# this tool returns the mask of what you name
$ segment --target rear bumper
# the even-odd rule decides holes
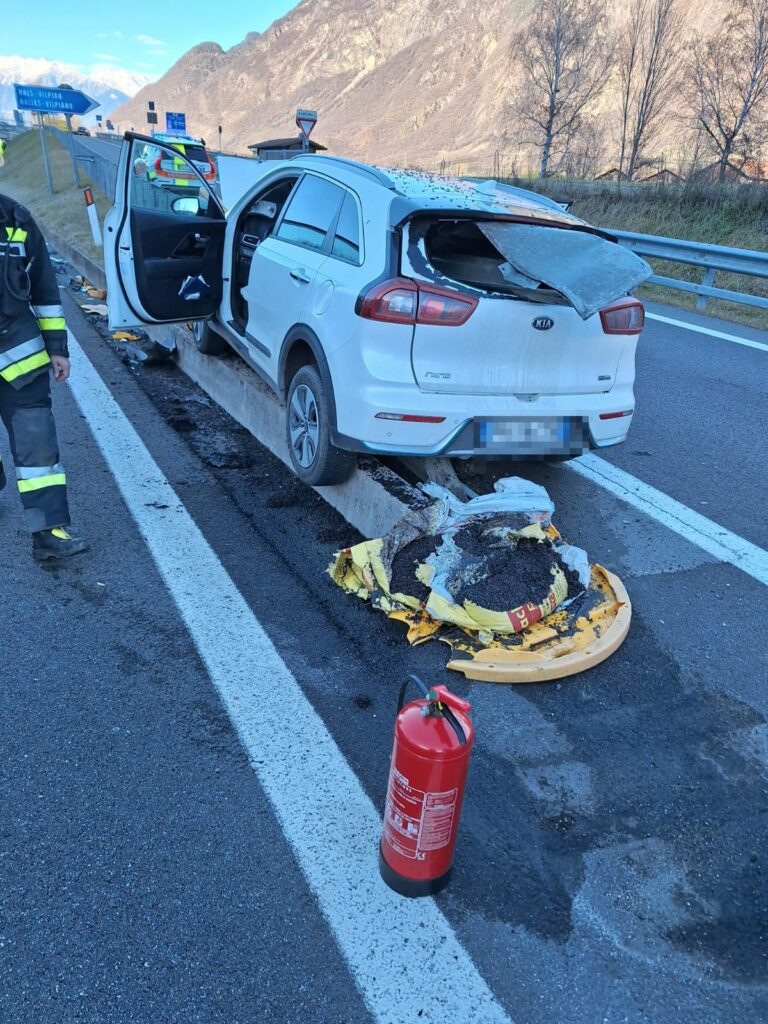
[[[605,447],[624,442],[631,424],[632,415],[602,420],[602,415],[635,409],[632,387],[615,387],[610,393],[578,396],[542,396],[534,402],[526,402],[511,396],[478,396],[429,394],[410,388],[377,388],[337,400],[338,424],[332,441],[336,446],[351,451],[419,457],[560,457],[577,455],[591,447]],[[492,422],[536,425],[549,420],[568,421],[555,438],[541,442],[533,429],[524,441],[489,441],[485,424]],[[376,418],[380,412],[441,418],[440,423],[422,423]]]

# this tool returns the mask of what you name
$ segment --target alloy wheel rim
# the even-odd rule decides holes
[[[289,408],[289,431],[292,450],[296,460],[302,468],[307,469],[314,463],[318,449],[320,428],[318,406],[314,395],[308,385],[300,384],[294,389]]]

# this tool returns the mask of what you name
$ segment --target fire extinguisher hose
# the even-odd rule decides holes
[[[406,690],[411,682],[421,691],[424,698],[430,701],[430,713],[444,716],[454,731],[461,745],[466,745],[466,736],[464,730],[455,715],[452,709],[433,692],[429,690],[425,683],[415,674],[410,674],[403,682],[399,691],[397,713],[401,711],[404,705]]]

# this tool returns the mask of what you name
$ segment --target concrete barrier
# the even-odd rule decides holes
[[[291,466],[285,430],[285,409],[273,393],[239,357],[221,358],[203,355],[198,351],[190,331],[175,325],[165,328],[149,328],[148,335],[156,341],[172,338],[175,343],[175,359],[180,368],[222,408],[286,465]],[[319,494],[366,538],[382,536],[409,510],[424,507],[430,499],[373,456],[358,457],[357,467],[348,481],[339,486],[315,488]]]

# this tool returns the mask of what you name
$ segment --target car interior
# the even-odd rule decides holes
[[[474,288],[531,302],[558,304],[567,304],[567,300],[558,292],[517,272],[481,231],[474,220],[415,219],[411,235],[411,244],[423,236],[428,260],[438,273],[454,281],[469,285]]]
[[[281,212],[299,176],[294,175],[271,185],[248,206],[239,219],[236,230],[236,247],[233,272],[232,309],[235,324],[240,330],[244,330],[247,322],[247,304],[242,295],[242,291],[248,283],[253,255],[259,244],[271,234],[279,218]]]

